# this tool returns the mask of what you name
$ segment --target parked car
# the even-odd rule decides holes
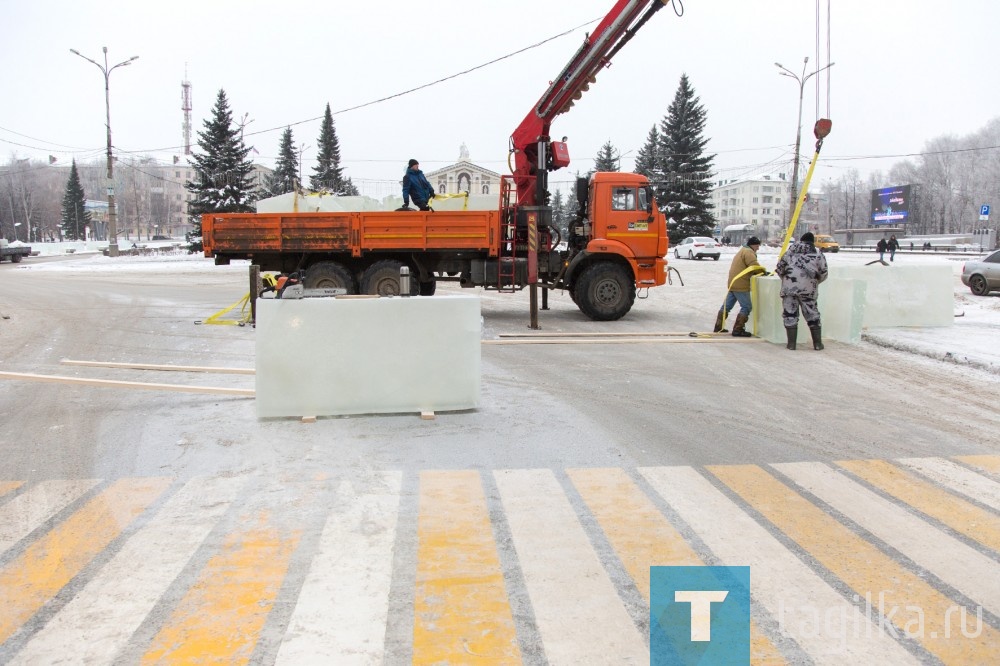
[[[832,252],[834,253],[839,252],[840,247],[833,237],[828,235],[816,235],[814,244],[816,248],[820,249],[821,252]]]
[[[963,284],[969,287],[973,294],[982,296],[987,295],[992,291],[1000,290],[1000,249],[980,260],[969,261],[964,264],[961,279]]]
[[[678,244],[674,246],[674,254],[676,258],[686,257],[689,259],[700,259],[704,257],[710,257],[717,261],[719,260],[721,254],[720,245],[716,243],[714,239],[706,237],[687,237]]]
[[[156,235],[152,236],[151,240],[157,241],[164,240],[171,240],[171,236],[161,235]]]

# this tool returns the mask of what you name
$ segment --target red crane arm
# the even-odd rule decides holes
[[[597,72],[610,65],[610,60],[656,12],[672,0],[618,0],[593,32],[588,35],[579,49],[511,135],[511,149],[515,156],[514,178],[516,185],[519,205],[535,205],[537,163],[539,142],[550,143],[549,134],[551,123],[557,115],[567,112],[596,79]]]

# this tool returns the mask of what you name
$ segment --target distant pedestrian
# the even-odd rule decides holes
[[[896,235],[891,235],[889,240],[887,243],[887,248],[890,254],[890,262],[893,262],[895,253],[899,248],[899,244],[895,236]]]
[[[420,169],[418,160],[410,158],[403,180],[402,194],[404,208],[408,207],[410,200],[422,211],[429,211],[428,201],[436,196],[434,189]]]
[[[745,247],[741,247],[732,260],[728,278],[729,287],[724,304],[718,313],[713,332],[726,332],[725,321],[729,312],[739,303],[740,309],[735,321],[732,336],[737,337],[752,337],[751,333],[745,330],[752,307],[751,294],[751,276],[755,273],[766,273],[765,269],[758,263],[756,254],[761,242],[757,237],[752,236],[748,239]]]
[[[887,250],[888,246],[887,240],[885,238],[881,238],[876,245],[876,249],[879,254],[879,260],[884,262],[884,254]]]
[[[787,349],[796,350],[799,314],[800,310],[810,330],[814,349],[823,350],[820,314],[817,307],[818,285],[828,277],[828,268],[826,258],[814,245],[815,239],[811,232],[806,232],[797,243],[793,243],[778,262],[775,271],[781,278],[782,317],[787,336]]]

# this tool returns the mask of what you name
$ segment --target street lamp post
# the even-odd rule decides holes
[[[22,223],[18,222],[13,224],[14,230],[14,239],[16,243],[19,240],[17,234],[17,227],[21,226]]]
[[[779,74],[791,78],[799,84],[799,99],[797,129],[795,142],[792,179],[791,183],[790,210],[794,211],[798,199],[797,185],[799,166],[801,138],[801,118],[805,83],[816,74],[832,67],[835,63],[830,63],[808,74],[805,73],[809,58],[804,58],[803,67],[801,75],[796,74],[779,63],[775,62],[775,66],[782,70]]]
[[[119,253],[117,238],[117,228],[113,174],[112,140],[111,135],[109,81],[110,73],[116,68],[130,64],[139,58],[134,56],[109,68],[107,62],[107,47],[102,47],[104,58],[104,65],[83,55],[75,49],[70,49],[71,52],[92,63],[100,69],[104,77],[105,82],[106,106],[107,154],[107,189],[108,213],[109,256],[116,257]]]

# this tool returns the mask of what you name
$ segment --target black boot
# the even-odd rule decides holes
[[[717,316],[713,330],[713,332],[728,332],[728,329],[724,328],[725,322],[723,316],[723,312],[720,310],[717,315]]]
[[[814,350],[823,350],[824,346],[821,337],[821,326],[817,324],[817,325],[809,327],[812,338]]]
[[[741,312],[737,315],[734,325],[734,328],[732,332],[732,336],[737,337],[752,337],[751,333],[745,330],[745,327],[748,321],[748,315]]]
[[[787,341],[786,348],[790,350],[795,350],[797,341],[798,331],[798,327],[797,325],[794,327],[785,327],[787,336]]]

